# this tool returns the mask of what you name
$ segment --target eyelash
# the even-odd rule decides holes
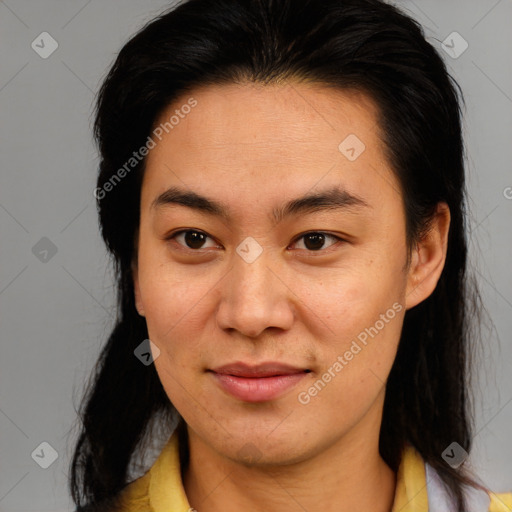
[[[335,243],[326,249],[320,249],[316,251],[312,250],[302,249],[312,254],[318,253],[322,253],[324,254],[332,248],[336,246],[339,242],[347,242],[343,238],[331,234],[326,232],[320,231],[309,231],[302,234],[295,238],[295,239],[292,243],[292,245],[308,235],[313,234],[321,234],[329,238],[335,239],[338,243]],[[202,234],[209,238],[213,240],[209,235],[202,231],[194,229],[185,229],[172,233],[164,239],[169,242],[173,240],[180,235],[188,232],[192,232]],[[195,249],[189,248],[177,242],[183,250],[195,253],[199,253],[202,249]]]

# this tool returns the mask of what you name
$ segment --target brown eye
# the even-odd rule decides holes
[[[336,241],[342,241],[342,239],[336,236],[321,232],[311,232],[303,235],[296,240],[304,239],[304,245],[306,250],[311,251],[319,251],[325,248],[322,246],[325,244],[326,238],[329,238]]]
[[[209,237],[209,236],[202,232],[197,230],[182,230],[174,234],[166,239],[169,240],[178,239],[179,237],[183,237],[183,241],[178,241],[179,245],[192,250],[196,250],[203,249],[204,244]]]

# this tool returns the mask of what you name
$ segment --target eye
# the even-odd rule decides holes
[[[176,239],[178,244],[186,249],[197,251],[205,248],[204,245],[205,241],[210,238],[206,233],[198,230],[189,229],[176,232],[165,239],[169,241]],[[324,249],[323,245],[325,244],[326,239],[343,242],[342,238],[323,232],[308,232],[295,239],[295,241],[292,245],[296,244],[299,240],[304,239],[304,247],[309,252],[318,252]],[[336,244],[332,243],[330,247]],[[180,237],[183,239],[180,241]]]
[[[169,241],[174,239],[178,240],[179,245],[183,246],[187,249],[195,250],[204,249],[203,245],[207,238],[211,238],[203,232],[196,230],[189,229],[191,230],[182,230],[175,233],[165,239]],[[182,237],[183,242],[179,242],[179,237]]]
[[[311,251],[319,251],[323,249],[323,245],[327,237],[333,240],[342,242],[345,241],[341,238],[324,232],[309,232],[304,234],[297,238],[295,243],[299,240],[304,239],[304,245],[306,250]],[[330,248],[331,247],[336,244],[331,244]]]

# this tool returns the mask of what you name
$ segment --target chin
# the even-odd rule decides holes
[[[254,434],[250,435],[245,434],[235,435],[225,440],[221,440],[218,446],[214,446],[218,443],[213,440],[212,444],[219,453],[237,463],[250,467],[281,466],[285,466],[295,464],[307,459],[315,449],[309,449],[305,446],[303,437],[299,433],[295,436],[285,432],[280,436],[275,435],[271,438],[265,434],[258,435]]]

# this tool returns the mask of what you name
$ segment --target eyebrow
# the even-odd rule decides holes
[[[369,204],[358,196],[338,187],[335,187],[293,199],[272,211],[272,215],[275,223],[294,215],[304,215],[329,210],[370,208]],[[191,191],[181,189],[177,187],[172,187],[155,198],[151,205],[150,210],[159,209],[164,206],[179,205],[187,207],[203,213],[219,217],[227,221],[230,220],[229,208],[224,204]]]

